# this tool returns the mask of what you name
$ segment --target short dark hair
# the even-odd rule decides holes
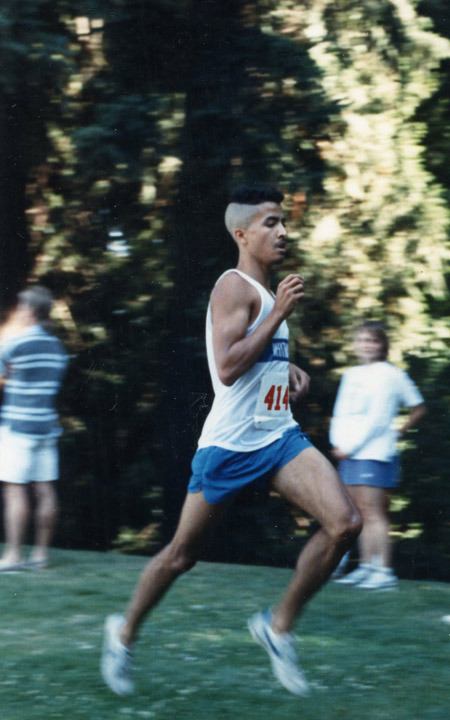
[[[231,194],[229,202],[241,204],[256,205],[266,202],[271,202],[279,204],[283,201],[284,195],[281,191],[273,186],[261,183],[256,183],[254,184],[242,185],[234,189]]]
[[[25,305],[30,309],[37,320],[43,322],[48,320],[53,304],[53,297],[51,292],[46,287],[38,285],[33,285],[18,293],[17,297],[19,305]]]
[[[356,327],[355,334],[356,335],[362,332],[366,332],[369,333],[381,343],[381,348],[380,359],[386,360],[389,352],[389,341],[384,324],[379,321],[369,320],[365,320]]]

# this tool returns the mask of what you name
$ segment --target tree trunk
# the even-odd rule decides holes
[[[25,281],[29,270],[29,261],[27,249],[28,238],[25,214],[26,204],[25,194],[26,176],[22,147],[23,129],[23,96],[18,93],[14,95],[4,95],[0,104],[0,166],[2,170],[0,174],[0,307],[3,311],[13,303],[17,292]]]
[[[165,379],[164,430],[166,440],[167,476],[165,480],[165,537],[171,536],[176,524],[190,473],[190,462],[202,424],[211,401],[211,388],[205,363],[204,329],[206,308],[210,291],[218,274],[235,263],[236,253],[231,238],[227,236],[223,218],[229,187],[238,119],[232,115],[239,84],[238,52],[235,45],[239,32],[239,14],[241,3],[237,0],[227,3],[227,13],[219,0],[193,0],[191,8],[191,59],[190,78],[186,98],[186,117],[182,150],[182,166],[171,233],[174,269],[173,275],[174,287],[168,315],[170,334],[165,357]]]

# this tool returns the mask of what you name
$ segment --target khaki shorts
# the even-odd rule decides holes
[[[58,441],[57,437],[33,437],[12,432],[6,427],[0,427],[0,481],[21,484],[26,484],[32,482],[45,482],[57,480],[59,473]]]

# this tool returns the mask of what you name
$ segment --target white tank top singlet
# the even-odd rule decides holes
[[[224,385],[219,379],[213,351],[211,309],[209,304],[206,321],[206,342],[208,363],[215,396],[211,410],[205,422],[198,444],[199,448],[214,446],[237,452],[257,450],[280,438],[287,429],[297,426],[289,407],[289,370],[288,347],[289,333],[287,323],[283,321],[255,364],[230,386]],[[231,272],[235,272],[254,287],[260,296],[261,308],[255,321],[248,327],[246,335],[253,333],[269,314],[274,306],[274,297],[257,281],[240,271],[233,269],[225,272],[219,279]]]

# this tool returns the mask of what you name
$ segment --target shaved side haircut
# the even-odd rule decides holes
[[[232,192],[229,203],[225,212],[225,224],[228,231],[234,240],[234,231],[239,228],[246,229],[250,224],[257,211],[258,206],[263,203],[268,202],[279,204],[283,201],[284,194],[276,188],[268,185],[260,184],[256,185],[244,185],[237,188]]]

